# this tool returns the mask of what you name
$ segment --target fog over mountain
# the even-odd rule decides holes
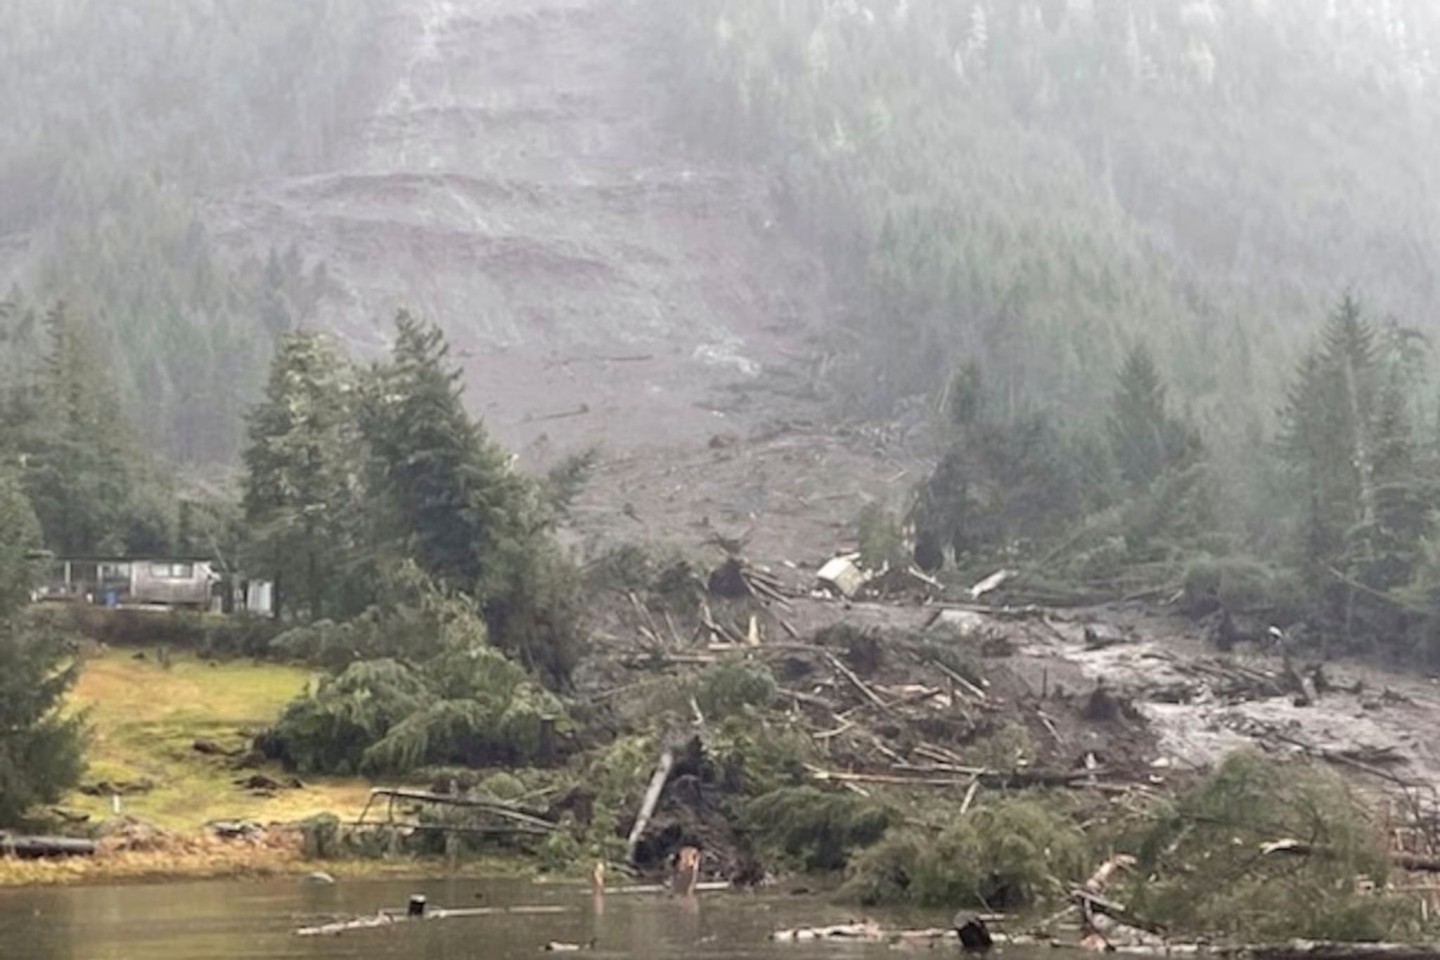
[[[193,3],[6,0],[0,42],[0,275],[28,303],[64,298],[98,329],[131,405],[165,449],[186,459],[232,458],[242,402],[253,397],[274,336],[297,325],[337,331],[363,351],[381,348],[391,310],[403,304],[438,320],[475,359],[472,370],[518,390],[555,354],[662,352],[677,359],[647,395],[614,397],[638,410],[710,378],[775,362],[777,345],[814,334],[870,402],[927,393],[965,356],[985,356],[1017,405],[1092,403],[1131,338],[1144,334],[1186,401],[1233,421],[1232,401],[1274,406],[1274,367],[1292,362],[1314,318],[1348,286],[1375,312],[1424,329],[1436,312],[1436,11],[1426,3],[1100,2],[622,2],[497,0]]]

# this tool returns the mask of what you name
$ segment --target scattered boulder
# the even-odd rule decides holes
[[[283,789],[284,785],[279,781],[262,773],[255,773],[248,777],[235,780],[235,784],[243,789],[254,791],[264,791],[273,792]]]
[[[222,839],[247,839],[264,833],[264,827],[255,821],[243,820],[239,821],[214,821],[207,824],[207,828],[216,836]]]
[[[133,781],[101,781],[89,784],[82,784],[78,789],[83,795],[99,797],[118,795],[123,796],[141,795],[151,792],[157,785],[155,781],[147,777],[143,777]]]

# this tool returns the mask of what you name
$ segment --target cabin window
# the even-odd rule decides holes
[[[151,575],[159,579],[192,579],[194,574],[194,567],[193,563],[169,562],[151,562]]]

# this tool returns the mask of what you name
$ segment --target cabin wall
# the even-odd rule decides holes
[[[213,574],[210,562],[135,561],[131,566],[130,601],[136,603],[209,607]]]

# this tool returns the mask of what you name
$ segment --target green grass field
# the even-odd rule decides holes
[[[285,789],[272,798],[253,795],[234,783],[253,772],[231,770],[226,758],[201,754],[192,747],[197,739],[207,739],[227,748],[243,748],[256,732],[273,722],[288,701],[302,691],[312,674],[288,665],[242,661],[212,663],[178,652],[167,668],[150,658],[136,660],[133,649],[110,649],[88,659],[71,695],[72,705],[85,711],[91,730],[84,783],[150,780],[157,784],[150,792],[122,798],[122,812],[171,830],[193,830],[216,819],[251,819],[263,822],[291,821],[326,810],[347,818],[357,815],[365,801],[369,785],[361,780],[306,779],[304,789]],[[61,806],[100,818],[112,816],[110,799],[76,793],[66,798]]]

